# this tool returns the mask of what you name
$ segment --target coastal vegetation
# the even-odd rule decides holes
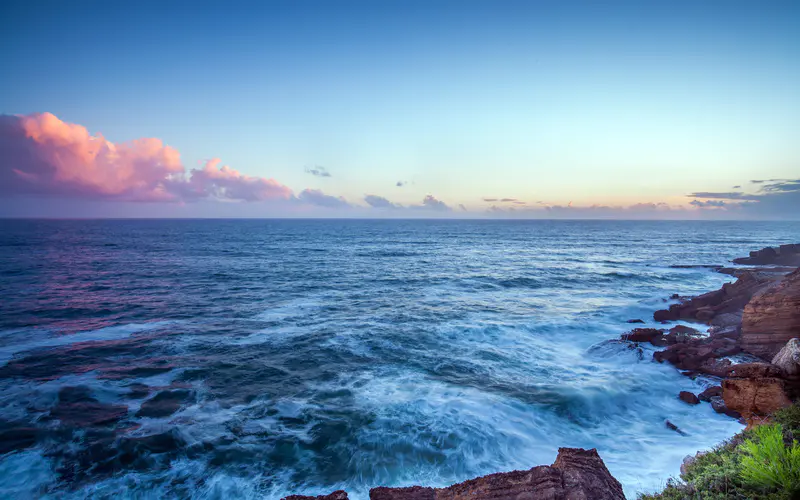
[[[796,403],[791,406],[775,412],[772,417],[772,423],[755,427],[739,434],[710,451],[699,453],[683,465],[680,478],[670,479],[662,492],[655,494],[644,494],[639,496],[639,500],[719,500],[725,499],[758,500],[795,500],[800,498],[800,445],[797,440],[800,435],[800,404]]]

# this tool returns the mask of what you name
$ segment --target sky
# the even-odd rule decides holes
[[[800,2],[753,1],[587,2],[560,1],[427,1],[101,2],[5,1],[0,12],[0,217],[440,217],[740,219],[800,219]]]

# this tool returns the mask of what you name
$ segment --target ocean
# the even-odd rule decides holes
[[[0,498],[279,498],[289,493],[321,494],[344,488],[354,499],[366,499],[370,486],[443,486],[486,474],[552,463],[559,447],[595,447],[628,496],[661,488],[687,455],[713,446],[743,428],[737,421],[714,413],[709,404],[690,406],[677,399],[679,390],[701,391],[705,381],[685,378],[673,367],[652,362],[653,347],[640,352],[614,340],[633,326],[655,326],[651,317],[673,294],[690,295],[712,290],[733,279],[704,267],[673,267],[724,264],[755,249],[799,240],[800,223],[719,222],[422,220],[3,220],[0,227],[0,433],[5,432],[0,465]],[[685,432],[684,436],[664,426],[667,418]]]

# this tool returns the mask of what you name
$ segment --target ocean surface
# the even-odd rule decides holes
[[[714,289],[732,278],[707,268],[679,268],[670,266],[723,264],[756,248],[799,240],[799,223],[566,221],[297,220],[128,220],[60,221],[0,220],[0,387],[0,498],[279,498],[288,493],[321,494],[344,488],[354,499],[366,499],[369,487],[414,485],[443,486],[477,476],[552,463],[559,447],[595,447],[629,496],[662,487],[670,475],[676,475],[683,457],[714,445],[743,428],[735,420],[715,414],[709,405],[689,406],[676,399],[680,390],[700,391],[705,381],[689,379],[670,366],[654,363],[649,347],[642,354],[613,339],[632,327],[626,320],[640,318],[652,326],[652,315],[673,294],[694,294]],[[166,416],[147,411],[150,398],[169,403]],[[666,428],[665,419],[679,426],[686,436]]]

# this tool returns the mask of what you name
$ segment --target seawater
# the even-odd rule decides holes
[[[0,455],[0,496],[7,498],[278,498],[289,493],[320,494],[343,488],[355,499],[366,499],[370,486],[443,486],[485,474],[552,463],[559,447],[595,447],[630,497],[662,487],[669,476],[677,474],[682,457],[713,446],[743,428],[734,420],[714,413],[709,405],[689,406],[676,399],[679,390],[701,391],[706,381],[687,379],[671,366],[654,363],[649,347],[641,354],[611,340],[631,327],[626,320],[640,318],[653,327],[652,311],[666,306],[665,297],[705,292],[733,279],[706,268],[679,268],[670,266],[723,264],[756,248],[798,240],[798,223],[575,221],[339,220],[0,220],[0,421],[51,429],[35,446]],[[128,417],[111,430],[63,429],[48,416],[63,386],[87,386],[98,401],[128,406]],[[135,417],[143,399],[131,397],[132,388],[187,388],[195,395],[179,412],[164,418]],[[167,433],[181,445],[140,451],[134,462],[116,458],[112,468],[95,465],[115,454],[120,437],[143,437]],[[666,418],[682,428],[684,436],[665,427]]]

